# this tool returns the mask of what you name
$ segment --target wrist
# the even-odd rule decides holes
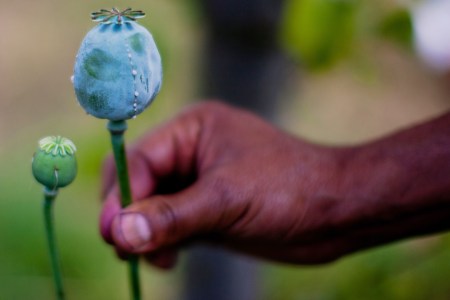
[[[301,170],[298,179],[297,200],[302,203],[300,210],[295,213],[300,216],[300,224],[297,233],[297,237],[300,242],[305,242],[314,241],[326,238],[344,224],[349,222],[354,219],[350,205],[353,205],[347,198],[345,185],[347,185],[347,173],[352,173],[348,170],[348,166],[351,156],[351,150],[346,148],[330,147],[326,147],[314,144],[307,144],[303,143],[300,148],[301,157],[297,159],[298,163],[297,169]]]
[[[338,181],[335,200],[330,218],[331,235],[345,240],[347,244],[346,253],[409,237],[437,232],[450,228],[448,220],[450,216],[450,170],[449,166],[450,156],[447,135],[439,135],[432,131],[425,130],[423,125],[396,134],[380,140],[360,146],[344,148],[339,151],[337,175]]]
[[[408,129],[374,142],[355,147],[335,148],[312,147],[311,152],[320,159],[300,160],[300,166],[308,170],[299,178],[300,211],[296,212],[301,216],[293,243],[298,246],[297,255],[301,263],[303,250],[308,246],[325,251],[321,261],[328,261],[359,250],[414,236],[433,233],[450,229],[450,145],[448,130],[450,122],[450,116],[448,115],[430,122]]]

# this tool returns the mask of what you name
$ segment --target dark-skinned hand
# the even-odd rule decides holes
[[[208,243],[250,255],[277,261],[301,264],[313,264],[327,262],[356,251],[411,236],[436,232],[450,228],[450,114],[373,142],[358,146],[346,147],[323,146],[305,141],[276,128],[248,112],[212,102],[191,107],[164,125],[148,133],[128,149],[128,163],[134,204],[121,210],[113,160],[109,158],[105,164],[103,178],[104,203],[100,221],[101,232],[104,239],[115,247],[120,256],[125,257],[127,253],[141,254],[156,266],[167,268],[175,264],[178,249],[194,242]]]

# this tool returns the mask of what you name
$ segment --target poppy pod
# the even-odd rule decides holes
[[[160,90],[162,81],[162,72],[161,57],[151,34],[142,26],[136,23],[136,19],[144,16],[144,12],[128,9],[121,11],[114,9],[110,11],[102,10],[92,14],[92,19],[100,23],[85,36],[78,53],[74,69],[73,84],[78,101],[87,113],[99,118],[116,121],[129,119],[137,116],[151,103]]]
[[[36,180],[51,190],[66,186],[72,182],[76,176],[77,172],[77,164],[75,156],[76,148],[72,141],[66,138],[59,136],[51,136],[43,138],[39,142],[39,146],[33,157],[32,164],[32,172]]]

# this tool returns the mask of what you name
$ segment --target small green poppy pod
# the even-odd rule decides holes
[[[44,138],[39,141],[39,146],[33,157],[32,164],[32,172],[37,181],[49,189],[55,189],[66,186],[72,182],[76,176],[77,172],[77,164],[75,156],[76,148],[73,142],[66,138],[59,136],[50,136]]]
[[[74,68],[73,84],[78,101],[87,113],[96,117],[116,121],[133,118],[145,110],[160,91],[162,80],[162,68],[160,55],[152,36],[147,29],[136,23],[136,19],[146,16],[142,11],[134,11],[129,8],[121,12],[114,8],[110,11],[102,9],[92,14],[92,19],[100,23],[87,33],[78,52]]]

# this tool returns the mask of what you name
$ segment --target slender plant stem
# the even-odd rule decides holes
[[[43,207],[44,213],[45,227],[50,258],[56,292],[56,296],[58,300],[64,300],[65,296],[64,291],[62,280],[61,271],[55,237],[54,229],[53,206],[54,200],[56,197],[58,192],[57,188],[52,190],[45,187],[44,190],[44,198]]]
[[[124,207],[128,206],[132,201],[126,157],[124,137],[124,132],[126,131],[127,127],[126,121],[109,121],[108,125],[107,127],[111,134],[111,141],[115,160],[121,196],[121,206]],[[133,255],[128,258],[130,284],[133,300],[140,300],[141,298],[139,275],[139,259],[137,255]]]

